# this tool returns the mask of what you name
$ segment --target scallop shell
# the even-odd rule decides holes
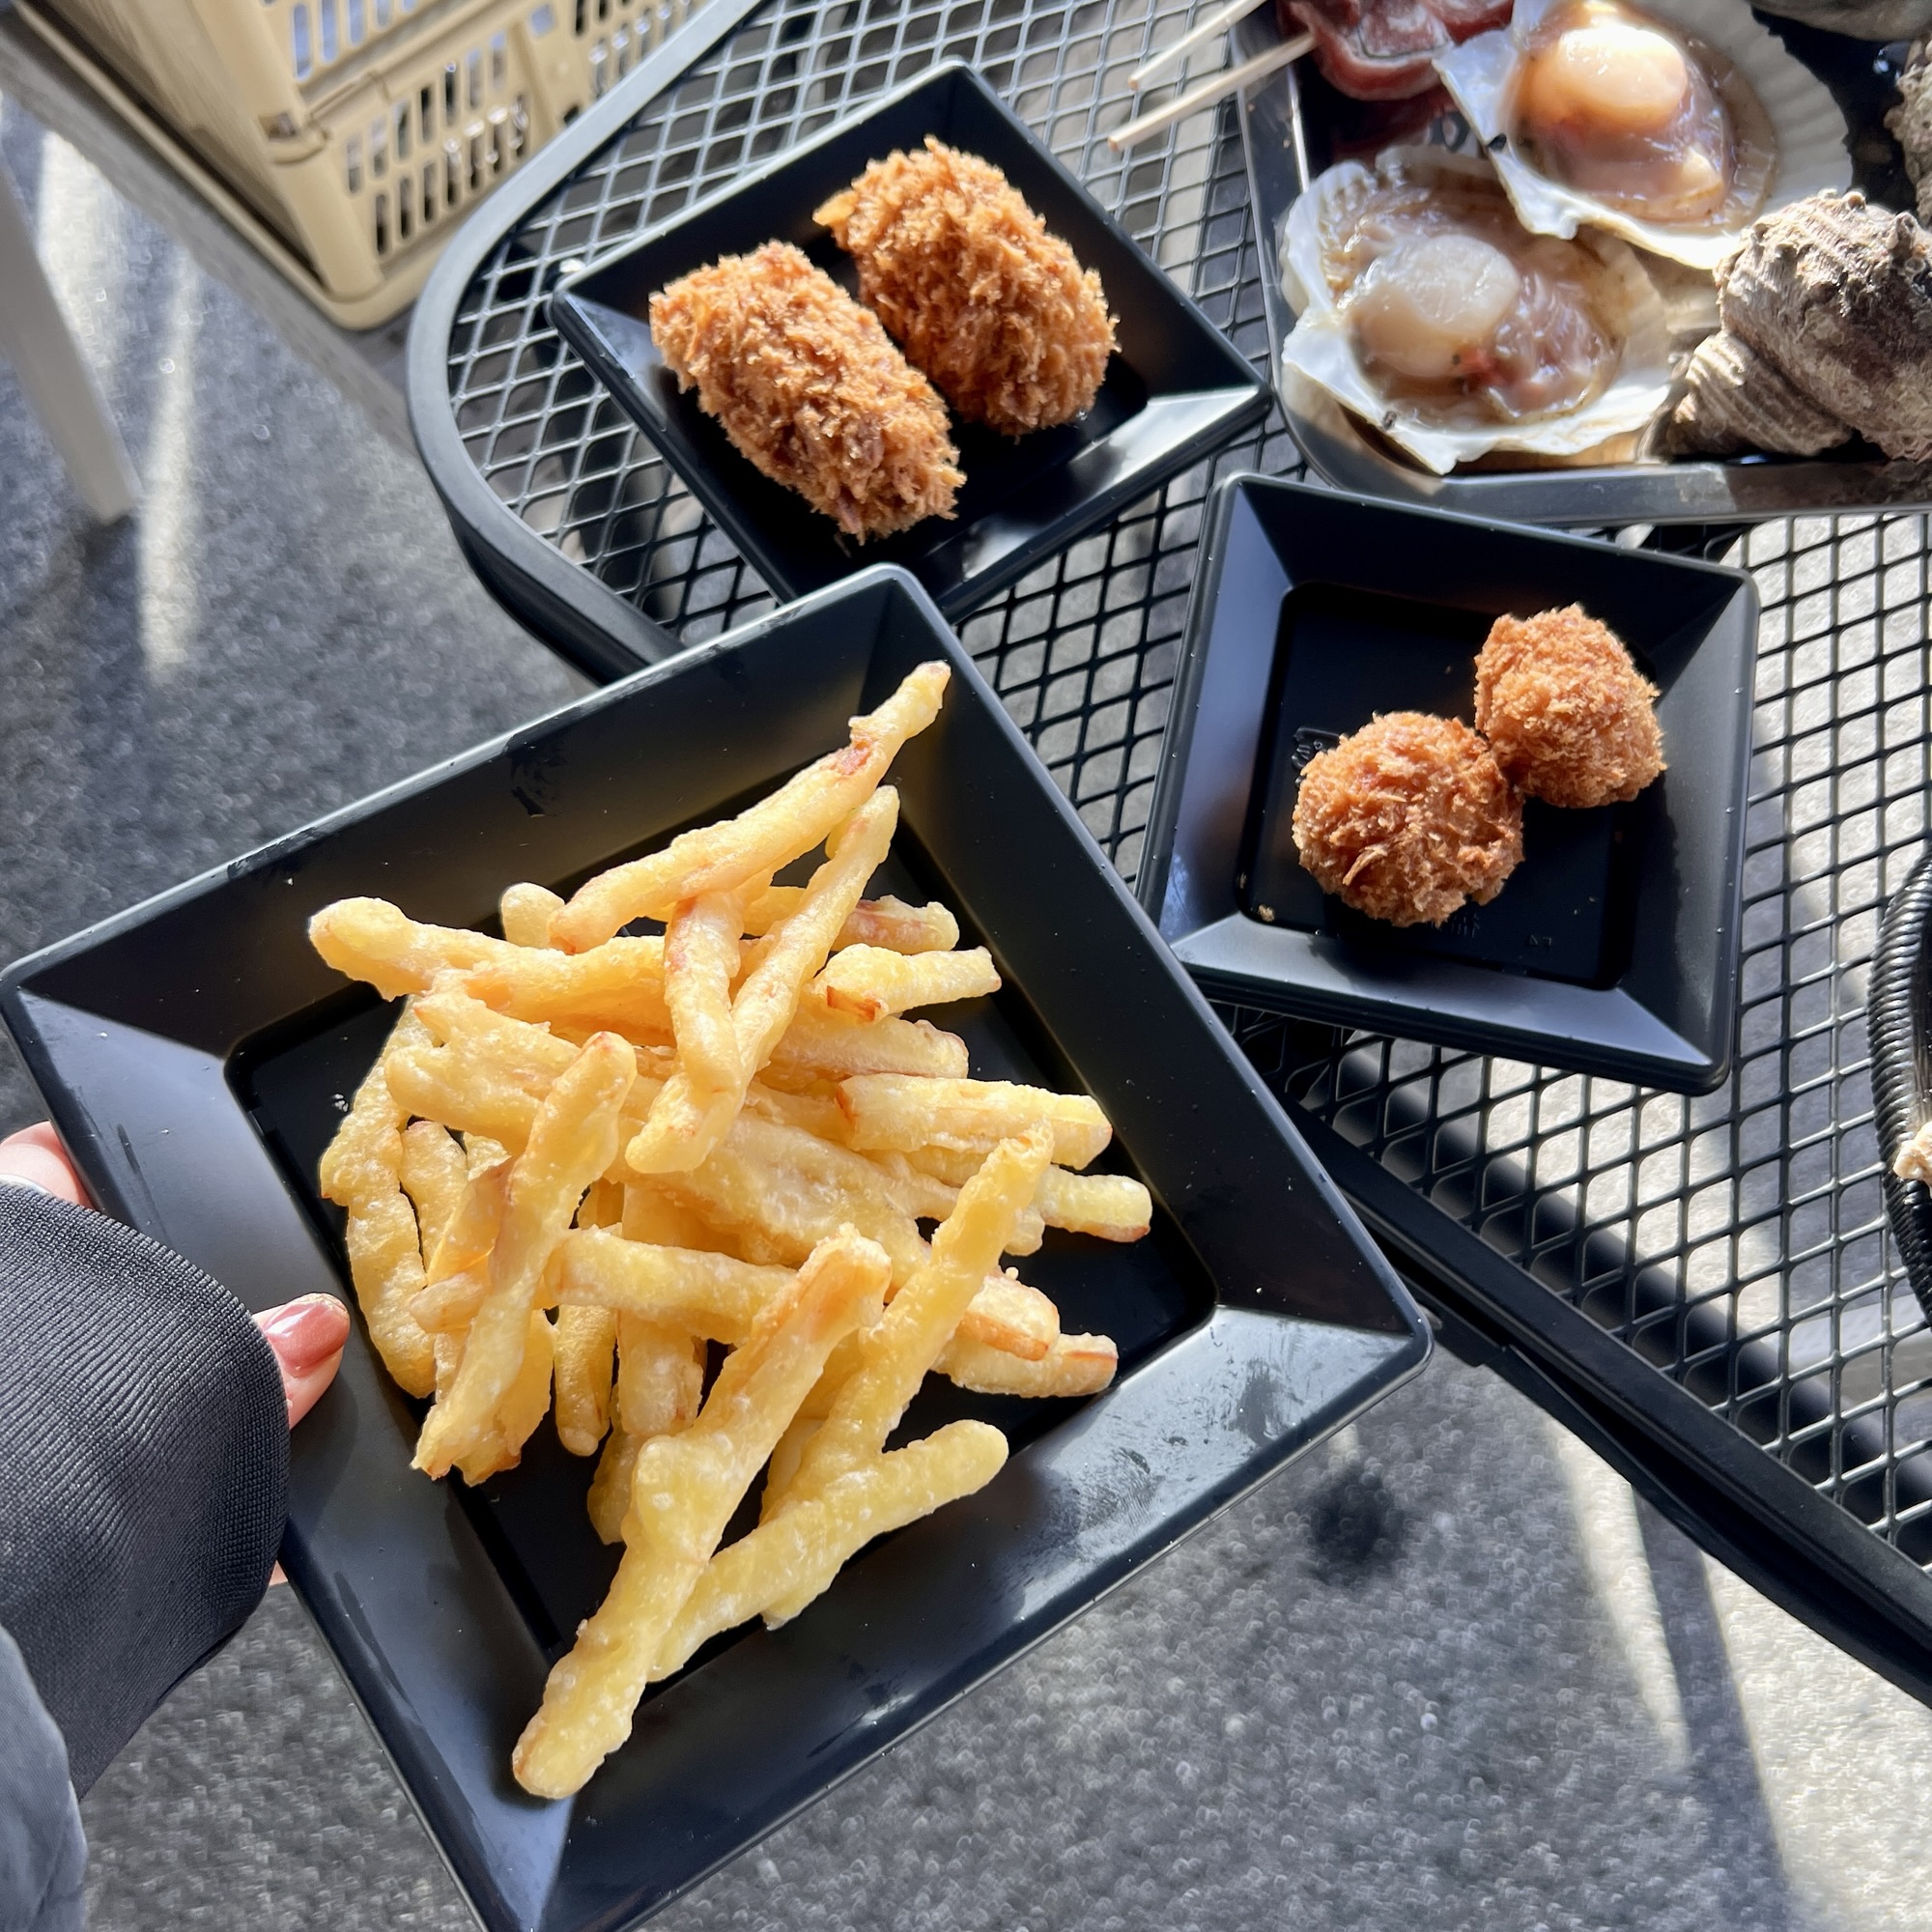
[[[1723,228],[1663,224],[1635,218],[1532,170],[1514,153],[1505,124],[1506,87],[1522,43],[1560,0],[1519,0],[1510,28],[1471,38],[1437,60],[1438,72],[1476,135],[1484,143],[1525,228],[1569,239],[1583,225],[1604,229],[1637,246],[1709,271],[1735,246],[1747,224]],[[1853,179],[1844,119],[1827,88],[1756,20],[1743,0],[1640,0],[1640,11],[1707,43],[1729,60],[1755,93],[1771,122],[1776,143],[1774,173],[1765,198],[1754,216],[1823,191],[1844,189]]]
[[[1532,452],[1549,457],[1578,457],[1620,436],[1634,435],[1656,415],[1672,386],[1672,328],[1664,303],[1634,251],[1614,239],[1592,231],[1580,241],[1608,271],[1624,310],[1624,353],[1615,378],[1602,393],[1581,408],[1541,419],[1464,428],[1425,423],[1391,408],[1361,365],[1321,265],[1321,232],[1325,215],[1341,216],[1383,179],[1417,179],[1429,171],[1490,179],[1485,160],[1433,148],[1387,150],[1374,171],[1353,160],[1336,165],[1318,178],[1291,209],[1282,243],[1282,286],[1298,318],[1282,354],[1285,388],[1312,385],[1356,414],[1438,475],[1494,450]]]

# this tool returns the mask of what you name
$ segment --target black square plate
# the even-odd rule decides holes
[[[1184,964],[1213,992],[1296,1014],[1687,1092],[1711,1091],[1727,1070],[1736,1004],[1757,599],[1749,578],[1731,569],[1251,476],[1231,477],[1214,496],[1140,875],[1141,897]],[[1410,708],[1472,720],[1475,656],[1493,619],[1577,603],[1615,629],[1655,686],[1668,770],[1633,803],[1583,812],[1526,803],[1523,861],[1490,906],[1466,906],[1442,927],[1396,928],[1363,919],[1321,892],[1298,863],[1289,826],[1306,758],[1380,713]]]
[[[1428,1336],[1401,1287],[911,578],[881,568],[609,689],[14,966],[0,982],[0,1009],[99,1200],[208,1267],[253,1306],[345,1284],[334,1226],[313,1190],[314,1160],[379,1043],[388,1012],[341,984],[305,944],[307,917],[341,895],[382,894],[433,921],[483,924],[507,880],[557,886],[765,789],[844,738],[847,717],[877,702],[915,663],[944,655],[954,675],[940,721],[900,753],[899,888],[939,892],[996,954],[1007,987],[991,1001],[951,1009],[984,1069],[1086,1086],[1116,1122],[1120,1156],[1153,1191],[1155,1235],[1131,1249],[1055,1236],[1028,1266],[1076,1324],[1107,1329],[1122,1343],[1121,1380],[1091,1404],[974,1406],[1012,1429],[1016,1453],[988,1489],[863,1553],[819,1603],[783,1630],[726,1638],[646,1699],[633,1737],[573,1803],[535,1802],[511,1783],[507,1756],[554,1658],[611,1574],[582,1507],[589,1470],[541,1431],[519,1469],[473,1492],[410,1470],[416,1410],[384,1378],[356,1330],[337,1383],[297,1435],[284,1560],[456,1876],[488,1927],[607,1932],[641,1918],[909,1731],[1421,1364]]]
[[[552,319],[779,596],[795,598],[878,561],[910,569],[950,616],[962,614],[1084,532],[1263,419],[1269,400],[1265,382],[975,72],[956,63],[940,67],[563,283],[551,300]],[[917,150],[928,133],[994,163],[1101,282],[1118,323],[1118,347],[1094,408],[1080,422],[1016,439],[953,420],[965,481],[952,520],[929,519],[895,536],[858,546],[790,491],[759,474],[663,365],[646,327],[648,298],[683,273],[774,239],[793,242],[850,290],[857,287],[851,261],[812,218],[814,209],[894,150]]]

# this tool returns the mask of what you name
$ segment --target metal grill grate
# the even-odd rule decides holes
[[[1336,1036],[1247,1012],[1228,1017],[1281,1090],[1921,1566],[1932,1559],[1932,1336],[1906,1288],[1885,1227],[1865,1062],[1864,976],[1883,902],[1919,854],[1925,831],[1928,541],[1922,518],[1764,526],[1734,551],[1757,572],[1764,607],[1739,1061],[1725,1091],[1696,1101],[1393,1040]],[[547,327],[541,299],[558,274],[941,58],[979,67],[1258,364],[1265,357],[1257,252],[1232,110],[1208,111],[1122,159],[1103,141],[1132,111],[1123,78],[1151,45],[1178,35],[1189,10],[1155,0],[768,1],[517,224],[484,259],[460,300],[448,349],[449,400],[466,451],[499,500],[547,543],[691,643],[766,608],[763,588]],[[1094,834],[1129,878],[1136,868],[1208,486],[1236,468],[1297,473],[1298,457],[1276,418],[1266,434],[1173,484],[965,620],[964,638]]]
[[[1696,1100],[1365,1036],[1311,1055],[1281,1023],[1243,1014],[1244,1037],[1290,1095],[1683,1386],[1922,1566],[1932,1561],[1932,1332],[1909,1289],[1885,1218],[1868,1068],[1864,991],[1883,907],[1924,850],[1928,775],[1927,529],[1921,517],[1766,525],[1732,553],[1755,574],[1763,599],[1748,826],[1743,986],[1736,1066],[1725,1089]]]

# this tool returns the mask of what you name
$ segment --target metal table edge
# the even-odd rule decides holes
[[[750,16],[765,0],[706,0],[690,20],[491,198],[450,239],[414,305],[408,341],[405,381],[409,421],[421,458],[470,564],[522,622],[533,621],[515,591],[528,592],[545,617],[561,617],[565,628],[552,635],[572,640],[565,653],[585,674],[604,682],[621,674],[610,646],[634,658],[633,669],[682,650],[676,637],[546,542],[493,493],[466,449],[449,401],[448,350],[462,298],[488,256],[582,165]],[[466,525],[492,529],[516,585],[496,582],[497,560],[480,556],[463,535]]]
[[[1498,1373],[1598,1450],[1700,1547],[1791,1614],[1922,1702],[1932,1705],[1932,1579],[1912,1561],[1573,1306],[1415,1192],[1326,1123],[1297,1109],[1296,1122],[1314,1153],[1422,1298],[1463,1325],[1441,1335],[1446,1348]],[[1657,1402],[1660,1380],[1675,1391],[1675,1400]]]

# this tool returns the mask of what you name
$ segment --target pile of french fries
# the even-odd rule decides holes
[[[949,671],[923,665],[835,751],[747,811],[594,877],[567,900],[527,883],[502,895],[503,938],[419,923],[381,899],[337,901],[311,922],[313,945],[338,970],[408,1004],[321,1165],[323,1193],[343,1207],[355,1289],[373,1347],[403,1390],[429,1399],[414,1465],[474,1483],[511,1466],[551,1407],[564,1448],[599,1460],[587,1501],[597,1533],[624,1549],[610,1594],[556,1667],[513,1757],[519,1782],[546,1798],[572,1794],[629,1734],[639,1697],[715,1634],[757,1615],[774,1627],[799,1613],[864,1544],[987,1483],[1008,1454],[999,1430],[966,1419],[891,1451],[886,1444],[928,1372],[987,1394],[1068,1397],[1106,1387],[1118,1362],[1108,1337],[1062,1334],[1056,1306],[1004,1263],[1037,1250],[1047,1225],[1122,1242],[1147,1234],[1151,1203],[1133,1179],[1084,1173],[1112,1132],[1093,1098],[969,1078],[965,1042],[907,1011],[993,993],[1000,980],[985,949],[959,950],[957,923],[945,907],[862,897],[895,831],[898,797],[880,782],[899,746],[937,716]],[[762,1471],[759,1523],[722,1550],[726,1525]],[[773,879],[823,846],[823,858],[803,887]]]

